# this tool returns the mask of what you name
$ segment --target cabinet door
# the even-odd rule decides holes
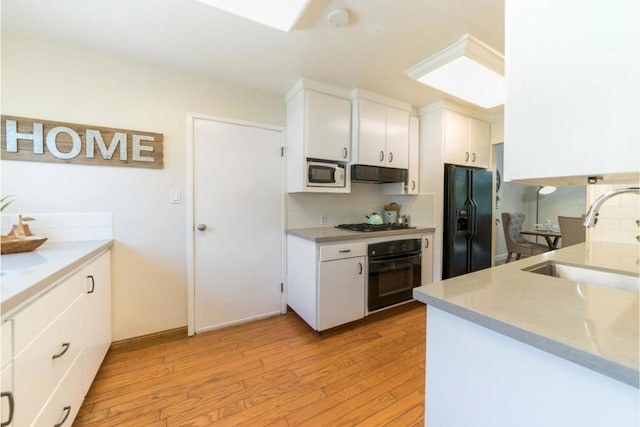
[[[421,277],[421,285],[425,285],[429,284],[433,282],[433,234],[423,236],[422,242],[422,254]]]
[[[473,118],[469,118],[469,143],[470,159],[469,166],[488,168],[489,166],[490,148],[490,124],[487,122]]]
[[[2,370],[0,375],[1,393],[1,400],[0,421],[4,427],[14,425],[13,422],[9,423],[12,419],[15,408],[15,403],[13,397],[13,385],[12,364],[8,363]]]
[[[306,95],[307,109],[306,123],[307,157],[318,159],[341,161],[350,161],[351,104],[349,100],[313,91],[307,91]]]
[[[357,134],[358,154],[357,163],[361,164],[377,166],[385,166],[386,162],[386,108],[384,105],[361,99],[356,101],[359,127]]]
[[[365,256],[353,258],[321,262],[319,269],[318,296],[318,330],[320,331],[363,318],[365,313]]]
[[[409,165],[409,112],[390,107],[386,107],[386,154],[385,158],[386,166],[396,168],[408,169]]]
[[[408,176],[408,180],[406,188],[406,194],[419,194],[419,166],[420,162],[419,143],[419,117],[409,117],[409,153]]]
[[[85,285],[85,306],[86,314],[84,318],[86,335],[85,340],[85,392],[88,390],[99,368],[110,345],[112,337],[111,330],[111,260],[109,251],[101,256],[81,271],[81,275]]]
[[[469,150],[469,118],[462,114],[448,110],[444,110],[444,157],[445,163],[455,164],[467,166],[471,157]]]

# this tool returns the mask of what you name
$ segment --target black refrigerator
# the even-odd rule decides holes
[[[445,163],[444,196],[443,244],[443,267],[442,278],[446,279],[490,267],[492,254],[491,246],[493,225],[492,218],[492,200],[493,178],[492,173],[486,170],[469,168]]]

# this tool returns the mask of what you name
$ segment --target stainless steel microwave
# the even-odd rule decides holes
[[[344,188],[346,177],[344,164],[331,162],[311,161],[307,161],[307,186],[314,187],[339,187]]]

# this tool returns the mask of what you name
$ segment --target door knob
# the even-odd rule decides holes
[[[201,231],[205,231],[207,227],[206,224],[198,224],[197,227],[198,230]]]

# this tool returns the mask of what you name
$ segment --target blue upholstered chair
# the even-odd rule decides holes
[[[540,254],[550,250],[548,246],[528,241],[521,233],[523,224],[526,217],[525,213],[502,213],[502,220],[505,238],[508,254],[506,260],[507,263],[511,261],[511,258],[514,253],[516,254],[516,261],[520,259],[522,255],[529,256]]]

